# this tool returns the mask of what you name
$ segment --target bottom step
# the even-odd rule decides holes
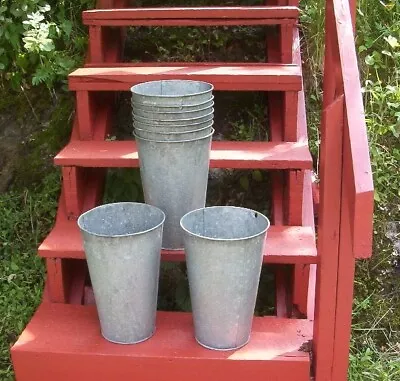
[[[310,381],[310,354],[301,350],[312,337],[312,322],[307,320],[285,319],[273,317],[255,318],[251,342],[246,346],[238,350],[223,352],[207,350],[198,345],[193,336],[192,316],[187,313],[159,312],[157,318],[157,331],[151,339],[143,343],[135,345],[120,345],[109,343],[101,337],[96,310],[94,306],[83,306],[43,303],[12,349],[12,355],[17,381],[41,381],[46,380],[69,381],[99,381],[122,380],[151,381],[233,381],[238,380],[265,381]]]

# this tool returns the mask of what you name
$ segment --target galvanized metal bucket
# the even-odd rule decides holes
[[[185,80],[162,80],[160,81],[155,81],[147,82],[136,85],[131,88],[133,105],[137,102],[144,105],[169,107],[192,106],[209,101],[212,95],[213,85],[205,82]]]
[[[214,102],[211,102],[210,105],[198,110],[192,111],[185,111],[179,108],[179,110],[174,112],[168,111],[169,112],[158,111],[144,110],[140,108],[134,106],[132,107],[133,111],[133,116],[137,117],[137,118],[141,117],[150,120],[160,121],[181,120],[185,120],[189,119],[190,120],[194,118],[203,117],[208,114],[209,114],[210,110],[214,111],[213,110]]]
[[[180,226],[180,218],[191,210],[204,207],[205,203],[208,178],[211,141],[214,129],[209,134],[201,138],[179,141],[167,141],[145,139],[135,135],[137,143],[140,163],[140,170],[145,199],[146,203],[156,206],[165,212],[166,216],[163,238],[162,248],[175,250],[183,248],[183,232]]]
[[[181,132],[197,130],[199,129],[208,127],[213,121],[213,117],[210,117],[209,119],[203,122],[188,124],[171,123],[170,125],[162,125],[152,124],[151,122],[147,123],[143,123],[133,119],[133,124],[134,128],[136,128],[153,132]]]
[[[214,96],[211,96],[209,100],[197,104],[182,106],[183,105],[177,106],[170,106],[152,105],[148,105],[140,103],[141,102],[131,100],[132,109],[133,108],[142,112],[146,112],[150,113],[155,112],[162,113],[191,112],[201,110],[208,107],[212,107],[214,104]]]
[[[196,124],[206,122],[213,119],[214,115],[214,108],[209,108],[207,113],[202,116],[188,119],[181,119],[161,120],[157,120],[151,119],[144,117],[139,116],[134,114],[133,110],[133,122],[137,122],[159,126],[183,126]]]
[[[121,344],[132,344],[141,342],[151,337],[155,331],[155,326],[161,246],[163,227],[166,215],[159,209],[150,205],[126,202],[122,203],[108,204],[97,207],[81,215],[78,219],[78,223],[82,236],[103,337],[109,341]]]
[[[267,231],[270,225],[268,219],[258,212],[243,208],[223,206],[198,209],[190,212],[181,219],[181,226],[184,232],[184,242],[187,264],[196,340],[204,347],[217,350],[230,350],[242,347],[249,342],[262,262],[264,246]]]
[[[212,121],[207,127],[195,130],[190,131],[174,132],[155,132],[141,129],[137,128],[135,130],[135,134],[139,137],[152,140],[173,141],[186,140],[190,140],[205,137],[211,132],[213,123]]]

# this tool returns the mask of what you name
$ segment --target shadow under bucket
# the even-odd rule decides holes
[[[225,206],[198,209],[190,212],[181,219],[181,226],[184,232],[184,242],[196,340],[201,345],[209,349],[220,350],[231,350],[239,348],[247,344],[250,339],[251,330],[262,264],[264,247],[267,231],[270,225],[269,221],[263,214],[249,209]]]
[[[155,331],[159,271],[162,236],[165,214],[159,209],[153,206],[139,203],[123,202],[99,206],[81,215],[78,219],[78,223],[82,236],[103,337],[109,341],[120,344],[132,344],[141,342],[151,337]]]

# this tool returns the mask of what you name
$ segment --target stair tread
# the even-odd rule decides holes
[[[189,65],[182,63],[165,64],[161,67],[159,63],[154,65],[144,64],[122,65],[118,67],[90,67],[80,68],[69,74],[69,90],[100,91],[128,91],[132,85],[150,80],[187,79],[205,81],[212,83],[216,90],[235,90],[294,91],[300,91],[302,87],[301,71],[299,66],[290,64],[263,64],[249,65],[245,63],[226,63]]]
[[[297,263],[317,263],[318,260],[314,233],[311,227],[295,226],[271,226],[268,233],[264,257],[264,263],[286,263],[290,264]],[[84,259],[85,255],[82,243],[81,235],[76,222],[72,221],[58,220],[54,228],[39,247],[39,255],[43,257],[52,258],[69,258]],[[185,261],[185,255],[183,250],[163,250],[161,255],[163,260],[172,261]]]
[[[231,22],[235,25],[240,25],[242,22],[254,24],[276,24],[289,22],[294,23],[299,16],[299,8],[292,6],[255,6],[243,7],[177,7],[155,8],[138,8],[112,9],[90,10],[83,12],[83,21],[84,25],[111,26],[140,25],[194,25],[201,24],[205,25],[218,21],[223,25]]]
[[[193,381],[206,380],[227,380],[228,372],[232,378],[233,374],[246,376],[253,380],[264,380],[266,373],[271,381],[284,379],[302,381],[309,380],[310,362],[309,354],[301,350],[302,345],[312,338],[312,322],[304,319],[290,319],[271,317],[259,317],[254,319],[251,339],[248,345],[238,350],[225,352],[208,350],[198,345],[194,339],[192,317],[191,313],[157,312],[157,329],[155,335],[149,340],[137,345],[115,345],[102,338],[95,306],[85,306],[43,303],[38,310],[12,349],[12,354],[17,376],[30,373],[32,381],[39,380],[43,373],[50,374],[59,381],[70,380],[79,375],[78,379],[102,380],[136,378],[146,381],[157,379],[167,381],[177,379],[180,374]]]
[[[213,141],[210,159],[210,166],[214,168],[243,168],[254,169],[258,168],[271,169],[312,169],[312,158],[306,143],[300,142],[248,142],[226,141]],[[54,158],[55,165],[66,166],[99,167],[138,167],[139,163],[137,149],[135,141],[72,141]]]

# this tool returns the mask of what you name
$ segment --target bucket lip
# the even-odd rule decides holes
[[[149,111],[141,109],[140,106],[138,109],[133,103],[132,106],[132,114],[135,114],[135,110],[139,109],[141,112],[157,114],[162,115],[164,114],[169,115],[173,115],[177,114],[178,115],[184,113],[186,114],[191,113],[197,113],[211,108],[214,110],[215,103],[213,100],[212,102],[209,106],[201,108],[202,109],[192,110],[187,110],[189,111],[182,110],[182,107],[177,106],[176,108],[180,110],[178,111],[157,111],[149,110]],[[209,103],[208,101],[203,104]]]
[[[165,213],[159,208],[149,204],[136,202],[117,202],[115,203],[109,203],[97,206],[85,212],[80,215],[77,221],[78,227],[83,231],[93,236],[99,237],[110,238],[116,238],[137,236],[148,233],[158,228],[164,224],[166,217]],[[137,205],[146,205],[160,212],[161,212],[162,219],[161,222],[149,229],[133,233],[121,234],[116,234],[112,235],[95,233],[87,229],[82,226],[82,221],[85,216],[96,210],[104,208],[111,205],[111,206],[128,205],[134,206]]]
[[[190,105],[171,105],[165,106],[147,103],[143,103],[137,100],[131,99],[131,105],[133,109],[137,103],[140,107],[144,106],[146,108],[152,108],[156,107],[158,108],[177,109],[181,109],[185,108],[190,107],[200,106],[210,102],[215,103],[214,98],[216,97],[212,94],[209,99],[209,100],[201,102],[196,104]],[[190,112],[190,110],[188,111],[183,111],[186,112]],[[194,111],[198,111],[196,110],[191,110]],[[173,111],[171,112],[175,112],[177,111]]]
[[[141,120],[146,120],[160,124],[159,122],[163,122],[161,124],[165,122],[169,123],[176,122],[175,120],[165,120],[149,119],[145,117],[143,117],[139,115],[134,114],[134,110],[132,113],[133,119],[135,121],[137,121],[144,124],[155,124],[153,123],[148,123]],[[203,122],[197,122],[199,120],[207,117],[211,117],[214,115],[214,111],[215,111],[213,107],[210,107],[211,111],[203,116],[193,118],[183,119],[176,120],[179,122],[187,122],[196,121],[196,122],[192,124],[201,123]]]
[[[188,80],[171,79],[169,80],[162,80],[150,81],[142,82],[134,85],[130,88],[130,92],[131,90],[133,96],[136,96],[150,98],[166,98],[170,99],[181,98],[186,98],[201,95],[206,94],[213,91],[215,89],[214,88],[213,84],[204,81]],[[150,95],[142,94],[134,92],[134,88],[143,85],[152,83],[173,82],[177,82],[177,81],[196,83],[200,83],[205,84],[210,87],[209,88],[209,89],[201,92],[191,93],[193,94],[175,95]]]
[[[143,138],[134,133],[133,134],[136,140],[137,139],[151,142],[162,143],[169,143],[167,144],[174,143],[180,143],[191,142],[199,140],[201,140],[209,138],[214,134],[215,130],[215,129],[211,127],[211,132],[205,136],[203,137],[190,139],[180,140],[170,140],[172,141],[164,140],[157,140],[153,139]]]
[[[267,232],[270,227],[270,220],[263,214],[259,212],[252,209],[242,207],[230,206],[224,206],[215,206],[200,208],[191,211],[187,213],[181,218],[180,223],[181,228],[187,233],[192,236],[203,239],[211,241],[222,242],[231,242],[247,240],[252,239],[261,235]],[[194,233],[187,229],[183,224],[183,220],[188,216],[202,210],[213,209],[234,209],[239,210],[237,209],[243,210],[249,212],[256,213],[260,216],[267,222],[267,226],[263,230],[256,234],[239,238],[220,238],[206,237],[206,236]]]
[[[186,131],[178,132],[180,131],[172,132],[167,132],[151,131],[144,129],[135,127],[134,130],[136,131],[152,133],[169,136],[172,135],[181,135],[199,132],[207,129],[212,127],[214,123],[213,120],[209,125],[203,128],[198,129],[194,130]]]

